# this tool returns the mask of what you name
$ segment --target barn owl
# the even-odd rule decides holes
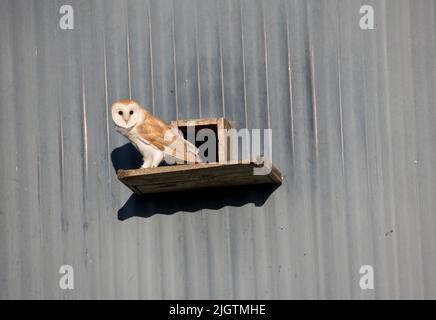
[[[129,139],[135,147],[143,156],[143,164],[141,168],[151,168],[156,167],[163,161],[165,154],[179,160],[191,162],[202,162],[198,155],[198,149],[191,143],[184,139],[181,133],[176,129],[171,127],[166,123],[148,112],[135,101],[128,99],[124,99],[113,103],[111,110],[113,120],[117,131]]]

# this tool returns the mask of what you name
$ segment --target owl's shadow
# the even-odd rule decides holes
[[[266,184],[262,185],[253,185],[232,187],[204,189],[188,191],[155,194],[141,195],[132,194],[128,200],[118,212],[118,220],[125,220],[132,217],[139,217],[148,218],[156,214],[170,215],[179,212],[194,212],[205,209],[217,210],[227,206],[236,207],[240,207],[251,203],[258,207],[263,205],[269,197],[278,186],[274,184]],[[111,155],[112,163],[116,173],[120,169],[126,170],[139,168],[142,164],[142,158],[139,152],[135,149],[131,143],[129,143],[121,147],[114,149]]]

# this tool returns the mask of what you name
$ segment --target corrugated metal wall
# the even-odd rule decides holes
[[[327,298],[436,298],[436,125],[436,2],[431,0],[355,0],[321,1],[287,0],[264,1],[258,0],[60,1],[0,0],[0,298]],[[113,101],[127,96],[138,100],[163,119],[223,116],[233,120],[238,128],[273,128],[273,160],[286,177],[283,185],[268,196],[268,191],[240,188],[232,197],[215,200],[210,193],[205,200],[131,198],[131,192],[116,179],[111,153],[127,143],[112,127],[108,108]],[[359,7],[364,4],[374,5],[376,30],[362,31],[359,27]],[[60,290],[58,269],[65,263],[75,267],[75,290]],[[375,290],[361,290],[359,269],[364,263],[375,267]],[[75,30],[59,29],[59,8],[64,4],[73,5]]]

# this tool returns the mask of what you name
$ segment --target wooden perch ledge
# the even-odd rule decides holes
[[[281,184],[283,177],[279,170],[264,158],[258,158],[257,162],[249,161],[231,161],[223,163],[218,162],[214,163],[186,164],[143,169],[127,170],[118,170],[117,175],[119,180],[121,181],[135,193],[139,195],[157,193],[216,187],[271,183],[276,184]],[[255,175],[253,169],[258,168],[267,174],[262,175]]]

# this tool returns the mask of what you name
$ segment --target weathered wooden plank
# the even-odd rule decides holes
[[[200,119],[190,119],[184,120],[186,119],[173,120],[171,123],[172,126],[180,126],[185,127],[189,125],[195,124],[196,126],[211,125],[217,124],[220,119],[221,118],[204,118]]]
[[[146,194],[195,189],[253,184],[276,183],[280,184],[283,178],[279,170],[275,167],[267,160],[261,159],[261,161],[234,161],[223,163],[187,164],[144,169],[128,170],[119,170],[117,174],[119,179],[136,194]],[[255,168],[264,166],[268,169],[269,173],[265,175],[255,175],[253,171]]]

